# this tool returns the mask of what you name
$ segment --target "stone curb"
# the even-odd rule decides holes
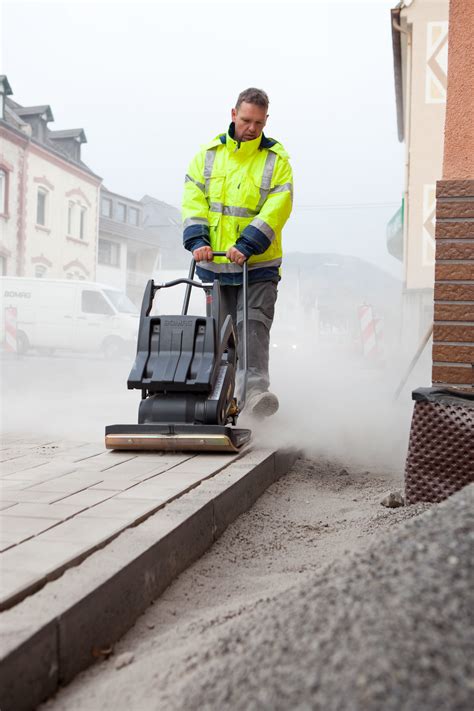
[[[112,647],[177,576],[198,559],[239,515],[249,509],[266,488],[289,470],[298,456],[297,450],[258,450],[250,452],[178,499],[174,500],[142,523],[126,530],[104,548],[92,554],[79,566],[69,569],[59,578],[1,615],[0,634],[0,711],[29,711],[54,694],[60,685],[67,684],[77,674],[102,656],[107,655]]]

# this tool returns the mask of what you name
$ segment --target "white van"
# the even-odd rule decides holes
[[[101,351],[109,358],[128,352],[132,353],[136,346],[139,319],[137,308],[122,291],[113,287],[96,283],[77,280],[53,280],[40,278],[0,277],[0,297],[1,311],[0,315],[1,341],[5,341],[5,310],[10,307],[17,308],[17,352],[25,353],[31,348],[50,353],[57,349],[94,352]]]

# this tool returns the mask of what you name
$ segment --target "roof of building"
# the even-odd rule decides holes
[[[140,203],[146,208],[145,213],[146,217],[145,222],[146,227],[150,228],[160,226],[164,226],[181,227],[181,215],[179,209],[174,206],[148,195],[142,197]]]
[[[133,198],[126,196],[121,193],[119,193],[112,191],[105,186],[101,184],[101,194],[106,197],[110,195],[110,196],[115,197],[137,206],[137,207],[141,207],[142,205],[141,201],[139,201]]]
[[[87,140],[84,129],[80,128],[73,129],[59,130],[49,132],[49,138],[54,140],[56,139],[79,138],[82,143],[86,143]]]
[[[46,122],[54,121],[54,117],[50,105],[43,105],[26,107],[22,107],[17,104],[15,107],[15,112],[20,116],[28,116],[41,115],[46,114]]]
[[[102,179],[94,172],[79,158],[74,157],[66,148],[65,144],[68,138],[81,144],[87,141],[84,130],[80,128],[52,131],[45,125],[42,135],[32,135],[32,125],[26,120],[30,117],[40,116],[46,124],[54,120],[50,105],[29,106],[25,107],[6,95],[4,117],[0,122],[24,136],[30,141],[40,146],[69,163],[78,167],[100,181]],[[3,85],[6,94],[11,94],[11,88],[5,75],[0,75],[0,81]]]

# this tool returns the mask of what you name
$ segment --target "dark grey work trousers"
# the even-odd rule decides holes
[[[269,368],[270,331],[273,321],[277,296],[277,283],[270,281],[250,283],[248,287],[248,319],[249,323],[248,344],[248,364],[247,399],[252,395],[267,391],[270,385]],[[238,355],[239,361],[236,386],[237,395],[240,399],[243,382],[242,359],[243,286],[221,285],[221,303],[224,315],[230,314],[237,325],[238,347]]]

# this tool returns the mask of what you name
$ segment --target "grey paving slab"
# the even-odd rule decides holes
[[[0,606],[3,599],[10,599],[20,595],[26,590],[30,590],[42,583],[45,578],[43,571],[39,572],[25,569],[12,568],[10,569],[1,567]],[[14,551],[18,548],[16,547],[3,551],[2,556]]]
[[[36,456],[45,450],[40,448],[41,446],[38,441],[34,440],[30,442],[24,438],[16,441],[6,448],[5,447],[0,454],[2,460],[5,455],[8,459],[26,456]]]
[[[23,456],[25,452],[18,453],[18,449],[13,448],[10,446],[4,446],[0,448],[0,467],[2,462],[7,461],[12,457],[19,456],[17,455]]]
[[[19,470],[6,475],[1,481],[7,483],[17,481],[15,480],[29,481],[33,483],[40,483],[68,474],[74,473],[75,469],[75,465],[66,465],[60,462],[53,462],[43,463],[33,468],[28,468]]]
[[[28,450],[34,454],[23,457],[23,461],[11,465],[12,470],[1,482],[6,484],[0,495],[4,507],[0,513],[0,541],[4,552],[0,558],[2,568],[8,575],[8,590],[1,592],[0,605],[11,597],[15,566],[35,574],[26,576],[24,585],[28,589],[40,586],[46,577],[51,577],[118,535],[125,529],[146,518],[171,501],[184,495],[202,481],[231,466],[239,466],[239,456],[154,453],[109,452],[95,444],[74,445],[60,443],[40,443],[41,457],[35,448]],[[48,556],[47,564],[41,554],[47,546],[56,546],[57,554]],[[36,553],[40,568],[30,569],[33,549]],[[12,592],[15,599],[21,596],[22,583]],[[11,523],[2,525],[2,514]],[[27,472],[24,479],[18,479],[22,470]],[[245,457],[252,463],[251,453],[247,452]],[[17,442],[19,449],[25,443]]]
[[[7,548],[10,548],[12,546],[17,546],[23,544],[23,543],[33,539],[35,535],[34,533],[27,532],[19,530],[20,531],[12,532],[8,533],[8,538],[4,539],[8,544]]]
[[[173,471],[177,474],[184,472],[194,472],[211,474],[224,468],[243,455],[238,454],[234,455],[227,455],[217,454],[213,456],[200,455],[184,462],[173,468]]]
[[[57,541],[53,540],[43,541],[38,537],[6,550],[0,555],[0,610],[14,603],[18,599],[22,599],[27,595],[39,588],[49,579],[59,576],[65,569],[83,558],[90,551],[90,545],[79,541]]]
[[[71,517],[84,510],[85,506],[62,504],[58,502],[49,504],[39,503],[20,503],[1,511],[6,516],[19,516],[35,518],[45,518],[54,519],[59,521],[63,521]]]
[[[10,501],[0,500],[0,511],[2,511],[12,507],[16,505],[16,502],[14,501]]]
[[[101,451],[98,455],[96,448],[79,447],[64,452],[60,450],[56,461],[35,460],[35,467],[27,468],[29,480],[19,481],[17,472],[8,477],[7,487],[15,497],[15,503],[8,516],[10,525],[1,538],[8,554],[3,564],[10,592],[14,583],[14,571],[4,566],[22,565],[25,571],[31,564],[30,552],[32,543],[40,544],[39,552],[43,551],[46,544],[59,544],[72,547],[61,548],[59,555],[48,558],[64,568],[87,550],[91,551],[175,498],[180,496],[190,488],[197,485],[204,475],[210,476],[219,468],[224,467],[236,457],[202,457],[201,467],[195,466],[196,455],[147,453],[142,455]],[[39,585],[44,576],[53,572],[50,566],[44,568],[41,562],[39,569],[30,572],[13,592],[17,596],[23,584],[29,588]],[[47,472],[58,475],[41,482]],[[91,452],[77,463],[73,459]],[[12,556],[12,547],[16,543],[16,557]],[[64,463],[64,455],[71,457],[69,463]],[[186,464],[189,472],[178,468]],[[120,498],[133,490],[130,497]]]
[[[93,457],[104,452],[104,447],[103,443],[90,443],[69,447],[61,454],[63,461],[74,462],[84,461],[85,459]]]
[[[114,496],[118,492],[114,490],[98,489],[91,487],[70,495],[65,493],[53,495],[53,502],[61,504],[75,506],[77,505],[87,507],[93,506]]]
[[[137,454],[131,454],[128,452],[106,452],[102,451],[102,453],[92,456],[86,457],[82,459],[76,460],[76,469],[86,468],[91,471],[104,471],[118,465],[119,464],[136,458]]]
[[[107,539],[121,531],[129,524],[129,520],[124,518],[91,518],[84,519],[80,513],[74,518],[63,523],[55,528],[49,530],[37,537],[38,541],[68,542],[69,541],[87,544],[91,547],[102,544]]]
[[[92,486],[89,490],[94,491],[110,491],[112,496],[114,493],[118,493],[131,487],[136,485],[142,479],[135,480],[128,477],[126,478],[117,478],[113,477],[107,478],[104,477],[104,480],[96,485]]]
[[[59,455],[62,457],[66,454],[72,451],[83,448],[92,448],[98,451],[104,447],[97,443],[93,443],[86,441],[81,442],[72,440],[54,440],[46,444],[40,444],[40,451],[46,454],[52,453],[55,456]]]
[[[115,538],[102,550],[97,551],[31,596],[3,613],[5,644],[0,661],[0,675],[11,684],[5,711],[23,709],[18,703],[33,680],[37,683],[33,704],[29,696],[30,709],[53,692],[47,686],[47,668],[37,669],[38,660],[28,657],[34,647],[31,642],[34,630],[51,667],[61,669],[56,683],[67,683],[74,675],[93,662],[91,649],[110,646],[134,623],[136,619],[176,576],[205,551],[228,524],[259,496],[263,488],[284,473],[286,466],[290,466],[296,455],[283,457],[269,449],[232,463],[229,467],[199,483],[199,472],[194,472],[198,485],[188,493],[168,504],[136,527],[128,528]],[[150,502],[136,499],[125,501],[126,505],[137,504],[139,509],[122,508],[120,512],[133,516]],[[55,628],[58,643],[56,649],[48,647],[50,626]],[[93,519],[87,511],[78,515],[90,524]],[[112,513],[119,495],[106,504]],[[22,545],[31,547],[35,542],[38,549],[39,539]],[[44,541],[43,545],[58,545],[53,541]],[[47,538],[51,531],[41,536]]]
[[[185,493],[190,487],[197,484],[202,479],[201,475],[195,475],[193,479],[182,480],[178,481],[165,480],[161,482],[159,477],[155,480],[139,483],[135,486],[124,491],[116,496],[120,499],[144,499],[155,500],[163,502],[172,498],[181,493]]]
[[[152,485],[159,485],[163,486],[167,483],[171,483],[174,485],[177,483],[185,486],[186,484],[196,482],[214,475],[226,468],[224,467],[213,469],[203,467],[194,471],[184,471],[176,469],[168,470],[155,477],[144,482],[143,485],[147,484]]]
[[[130,523],[134,523],[139,517],[156,509],[156,504],[148,499],[122,499],[115,497],[88,509],[80,514],[76,519],[91,518],[126,518]]]
[[[27,516],[12,515],[8,515],[7,511],[0,512],[0,533],[8,538],[12,539],[20,534],[36,535],[45,530],[57,524],[59,519],[53,518],[35,518]]]
[[[79,470],[74,472],[73,477],[82,478],[86,476],[99,479],[99,482],[121,481],[126,486],[129,481],[133,481],[133,474],[129,472],[120,473],[118,467],[114,467],[109,470],[102,471],[98,470]]]
[[[99,483],[104,478],[99,474],[95,476],[91,475],[77,476],[66,476],[58,477],[52,480],[27,487],[29,491],[41,493],[55,493],[72,494],[88,488],[88,487]]]
[[[138,457],[119,463],[112,467],[107,469],[99,470],[104,474],[104,478],[113,477],[118,478],[122,477],[131,479],[143,477],[147,475],[157,474],[161,472],[177,466],[180,462],[170,462],[168,459],[163,462],[144,459]]]
[[[26,469],[31,469],[44,464],[46,462],[42,458],[35,456],[19,456],[21,457],[14,458],[4,461],[0,464],[0,475],[2,478]]]
[[[80,554],[86,553],[89,547],[85,542],[72,540],[60,541],[48,539],[39,536],[0,555],[0,572],[8,570],[28,570],[39,574],[44,577]],[[1,583],[3,590],[3,576]]]
[[[5,478],[0,481],[0,498],[4,498],[3,497],[4,492],[16,490],[21,490],[27,486],[31,486],[31,481],[27,480],[10,480]]]
[[[4,501],[14,497],[16,503],[29,503],[33,502],[38,503],[51,503],[64,497],[65,493],[49,492],[39,492],[26,487],[22,489],[11,489],[2,493],[0,490],[0,500]],[[29,487],[32,482],[25,482],[23,486]]]

